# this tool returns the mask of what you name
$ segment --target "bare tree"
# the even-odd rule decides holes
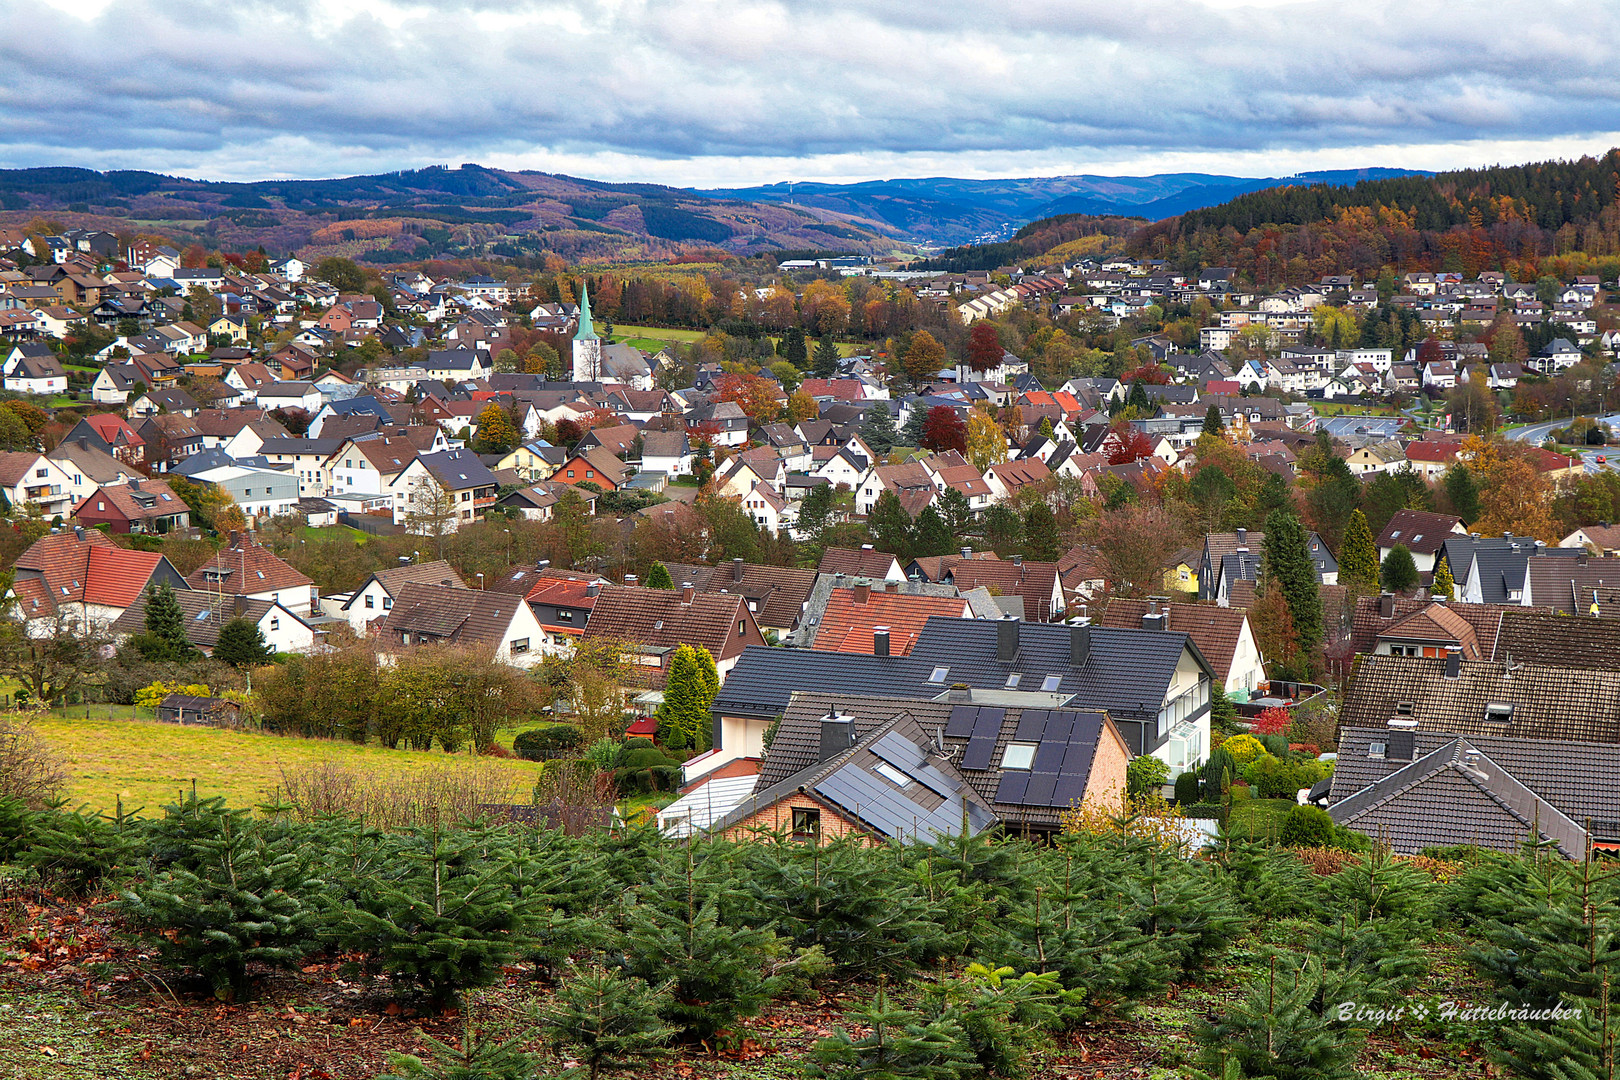
[[[406,521],[407,531],[432,538],[435,542],[438,557],[443,559],[445,536],[456,531],[457,507],[454,494],[433,476],[428,475],[411,486]]]

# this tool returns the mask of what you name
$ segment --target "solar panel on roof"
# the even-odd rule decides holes
[[[1036,772],[1057,772],[1062,766],[1067,747],[1066,743],[1044,741],[1038,746],[1032,766],[1032,770]]]
[[[1021,742],[1038,742],[1042,739],[1044,730],[1050,714],[1047,710],[1030,710],[1026,709],[1022,714],[1016,731],[1015,740]]]
[[[1078,804],[1083,798],[1086,776],[1078,774],[1061,773],[1054,789],[1049,805],[1064,807]]]
[[[963,754],[962,765],[965,769],[982,770],[989,767],[994,751],[997,736],[975,734],[970,740]]]
[[[1021,804],[1028,806],[1049,806],[1058,780],[1058,775],[1054,772],[1032,772]]]
[[[994,801],[1000,803],[1008,805],[1022,805],[1030,774],[1023,772],[1009,772],[1003,774],[1000,780]]]
[[[1005,718],[1005,709],[984,707],[979,710],[979,714],[975,720],[972,733],[973,737],[985,735],[993,739],[998,737]]]
[[[967,705],[955,705],[947,722],[945,733],[948,737],[966,738],[972,734],[979,710],[978,707]]]

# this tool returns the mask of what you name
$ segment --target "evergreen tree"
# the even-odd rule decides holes
[[[534,1080],[539,1075],[535,1058],[519,1049],[521,1036],[502,1042],[493,1041],[466,1022],[460,1048],[436,1039],[419,1030],[415,1033],[430,1048],[432,1060],[426,1063],[419,1056],[395,1052],[389,1054],[387,1060],[388,1073],[379,1075],[375,1080]]]
[[[1469,523],[1477,521],[1482,514],[1480,492],[1472,472],[1462,462],[1454,462],[1442,477],[1441,486],[1452,513]]]
[[[1136,416],[1141,417],[1151,416],[1154,410],[1142,383],[1138,380],[1133,382],[1125,403],[1127,407],[1135,407],[1137,411]]]
[[[924,508],[916,519],[912,542],[912,558],[948,555],[957,549],[958,545],[952,530],[931,504]]]
[[[1207,409],[1201,430],[1202,434],[1224,437],[1225,427],[1218,407],[1212,403]]]
[[[1026,556],[1032,560],[1046,562],[1056,562],[1061,556],[1061,538],[1057,521],[1050,507],[1042,500],[1031,504],[1024,516],[1024,546]]]
[[[572,1048],[579,1067],[564,1075],[581,1075],[596,1080],[603,1071],[634,1067],[638,1062],[667,1053],[665,1046],[676,1032],[657,1017],[668,1008],[667,994],[652,988],[641,979],[621,975],[618,971],[592,971],[574,975],[562,982],[542,1012],[542,1028],[554,1044]]]
[[[984,514],[985,538],[998,555],[1005,556],[1015,550],[1020,544],[1022,537],[1022,521],[1014,511],[1004,503],[995,503]]]
[[[1309,958],[1296,968],[1293,961],[1272,957],[1268,972],[1248,988],[1244,996],[1213,1022],[1197,1019],[1192,1030],[1201,1063],[1215,1069],[1227,1068],[1235,1059],[1243,1076],[1268,1077],[1278,1080],[1347,1080],[1357,1075],[1354,1060],[1362,1037],[1355,1029],[1336,1025],[1318,1006],[1323,981],[1319,962]]]
[[[1055,440],[1056,435],[1054,426],[1050,417],[1048,416],[1042,418],[1037,430],[1040,435],[1050,440]]]
[[[187,662],[201,655],[186,637],[184,615],[172,587],[165,582],[157,585],[148,598],[145,613],[145,632],[135,638],[134,644],[145,659],[158,662]]]
[[[813,373],[816,378],[829,379],[837,375],[841,357],[837,347],[830,337],[824,336],[819,342],[815,350],[813,360]]]
[[[912,519],[892,490],[885,489],[877,498],[868,517],[868,527],[877,550],[893,553],[903,565],[911,558]]]
[[[1323,637],[1323,616],[1315,565],[1309,554],[1308,538],[1297,517],[1287,510],[1276,510],[1267,517],[1263,545],[1264,568],[1271,582],[1281,590],[1286,601],[1301,653],[1308,659]]]
[[[213,654],[214,658],[238,668],[263,665],[271,662],[276,652],[266,642],[258,625],[247,618],[236,618],[225,624],[221,629]]]
[[[1449,562],[1442,557],[1437,562],[1433,578],[1432,593],[1443,596],[1447,601],[1455,599],[1456,584],[1449,567]]]
[[[837,1027],[831,1037],[818,1041],[810,1051],[816,1062],[806,1068],[806,1075],[824,1080],[902,1080],[907,1077],[922,1080],[953,1080],[976,1068],[964,1031],[954,1020],[945,1018],[930,1020],[892,1004],[882,988],[868,1005],[845,1013],[868,1032],[857,1040],[845,1029]]]
[[[1351,514],[1343,536],[1339,556],[1340,579],[1346,584],[1370,591],[1377,586],[1379,578],[1377,549],[1365,515],[1358,507]]]
[[[674,585],[671,574],[665,565],[659,561],[655,561],[649,571],[645,587],[663,590],[674,590]]]
[[[933,505],[953,537],[961,537],[968,532],[975,522],[975,513],[967,497],[955,487],[947,487],[935,500]]]
[[[675,651],[671,659],[663,700],[657,711],[659,741],[671,749],[701,751],[707,748],[710,737],[710,704],[717,690],[706,676],[699,657],[699,649],[683,643]]]
[[[874,404],[867,412],[858,430],[860,436],[874,452],[880,455],[887,455],[900,437],[886,403],[880,401]]]
[[[1410,550],[1405,545],[1397,544],[1384,559],[1380,571],[1381,586],[1386,591],[1402,595],[1417,587],[1419,580],[1419,573]]]
[[[906,422],[900,430],[900,444],[914,448],[920,446],[926,421],[928,409],[919,401],[913,405]]]
[[[790,363],[802,370],[807,366],[808,358],[805,335],[803,330],[797,327],[788,329],[783,339],[783,356]]]

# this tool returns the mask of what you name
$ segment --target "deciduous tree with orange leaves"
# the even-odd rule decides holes
[[[781,390],[778,385],[758,375],[743,373],[726,373],[716,378],[714,383],[716,391],[715,401],[734,401],[749,419],[757,423],[773,423],[783,410],[778,396]]]

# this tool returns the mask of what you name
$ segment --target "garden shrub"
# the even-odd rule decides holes
[[[584,740],[584,733],[578,726],[564,723],[552,723],[538,726],[522,732],[513,740],[513,752],[525,760],[539,761],[562,757],[580,749]]]
[[[1126,769],[1127,781],[1127,794],[1134,796],[1156,793],[1169,781],[1169,765],[1161,759],[1148,755],[1139,755],[1129,762]]]
[[[1221,748],[1240,766],[1245,765],[1259,757],[1266,751],[1260,740],[1249,734],[1230,737],[1221,744]]]
[[[1178,805],[1187,806],[1199,802],[1200,788],[1199,778],[1196,772],[1188,771],[1181,774],[1177,777],[1175,783],[1174,798]]]
[[[1279,840],[1283,845],[1292,847],[1319,846],[1329,846],[1333,838],[1334,823],[1328,812],[1317,807],[1301,805],[1293,808],[1285,816]]]

